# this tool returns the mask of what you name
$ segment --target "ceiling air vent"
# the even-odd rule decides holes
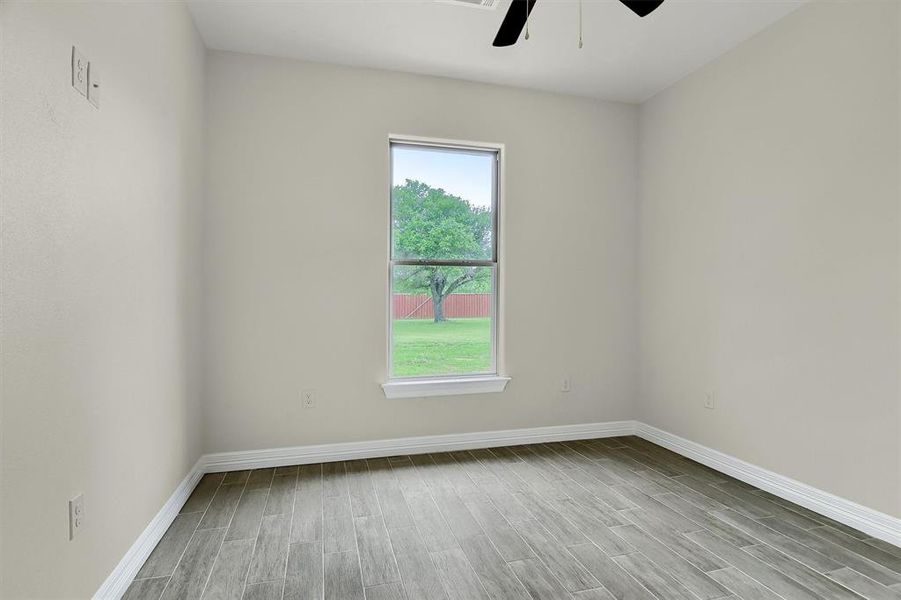
[[[501,0],[434,0],[440,3],[458,5],[484,9],[494,10]]]

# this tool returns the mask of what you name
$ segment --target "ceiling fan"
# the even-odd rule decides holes
[[[500,27],[493,43],[495,47],[513,46],[517,41],[523,28],[527,23],[529,15],[538,0],[512,0],[510,7]],[[664,0],[620,0],[620,2],[633,11],[640,17],[645,17],[661,5]]]

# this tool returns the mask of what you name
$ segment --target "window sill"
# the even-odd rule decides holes
[[[385,395],[388,399],[474,394],[491,393],[503,393],[511,377],[493,376],[486,376],[437,379],[405,380],[392,381],[381,385]]]

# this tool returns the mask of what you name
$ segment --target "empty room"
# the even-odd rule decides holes
[[[0,598],[7,600],[901,600],[901,0],[0,0]]]

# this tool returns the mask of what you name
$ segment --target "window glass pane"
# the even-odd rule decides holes
[[[438,259],[493,260],[493,211],[495,154],[491,152],[427,148],[401,145],[392,145],[392,251],[394,259]]]
[[[407,377],[490,373],[495,372],[492,343],[493,337],[494,267],[394,266],[392,274],[392,377]]]

